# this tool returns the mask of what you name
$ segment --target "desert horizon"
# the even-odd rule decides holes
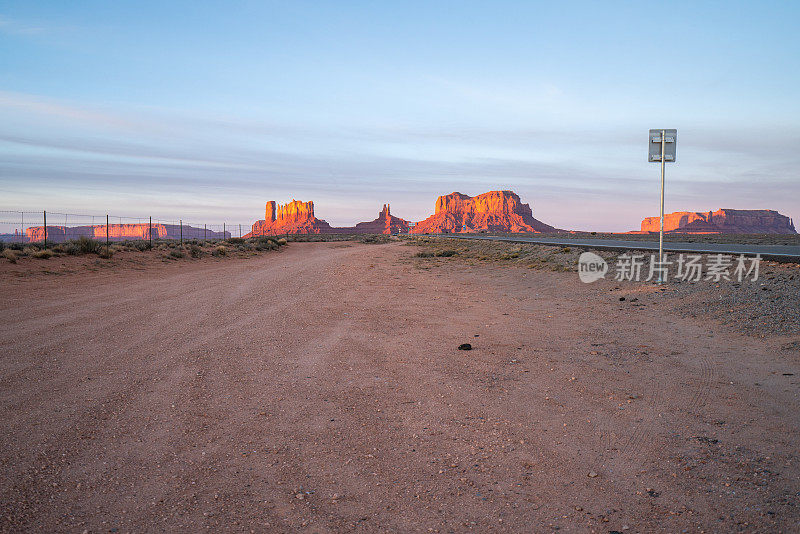
[[[0,533],[509,533],[800,533],[800,203],[799,4],[707,1],[661,3],[500,1],[156,1],[74,2],[9,0],[0,4]]]
[[[195,226],[190,223],[166,224],[157,219],[154,227],[151,216],[147,223],[130,223],[79,225],[68,225],[70,214],[55,214],[56,218],[62,217],[65,221],[64,226],[48,225],[46,234],[44,224],[25,226],[23,212],[5,211],[6,219],[11,219],[17,212],[21,222],[13,233],[9,232],[10,227],[18,225],[9,220],[0,221],[0,226],[5,226],[5,232],[0,232],[0,240],[27,242],[51,241],[56,242],[85,236],[94,239],[147,239],[153,236],[157,239],[182,237],[185,228],[187,238],[224,239],[234,236],[235,227],[239,226],[239,237],[254,237],[259,235],[337,233],[343,234],[474,233],[498,232],[505,233],[598,233],[592,230],[558,229],[533,218],[531,206],[522,202],[517,194],[509,190],[486,192],[473,197],[457,192],[441,196],[436,201],[434,214],[420,221],[409,221],[391,214],[389,204],[384,204],[376,219],[357,223],[351,227],[333,227],[326,221],[315,216],[314,202],[293,200],[282,205],[270,200],[266,203],[265,218],[254,222],[247,233],[242,234],[241,225],[233,224],[227,227],[232,231],[218,231],[219,224]],[[792,219],[773,210],[742,210],[720,209],[715,212],[677,212],[664,215],[664,232],[675,234],[797,234]],[[661,230],[659,217],[647,217],[642,220],[640,229],[617,233],[657,233]],[[28,221],[37,216],[35,212],[29,212]],[[47,211],[42,211],[42,221],[46,218]]]

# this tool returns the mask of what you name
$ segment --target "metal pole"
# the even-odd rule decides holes
[[[208,225],[204,224],[204,245],[206,244],[207,238],[207,226]]]
[[[44,247],[46,250],[47,246],[47,226],[46,215],[46,211],[43,211],[44,232]]]
[[[223,233],[222,238],[223,240],[226,239],[225,236],[226,234],[225,223],[223,223]]]
[[[180,234],[180,246],[182,246],[182,220],[179,220]]]
[[[659,274],[658,283],[663,283],[663,242],[664,220],[664,197],[665,175],[665,130],[661,130],[661,182],[660,205],[660,221],[659,244]]]
[[[150,217],[149,220],[149,231],[148,233],[149,247],[152,248],[152,217]]]
[[[239,238],[243,237],[242,236],[242,233],[241,224],[239,224],[239,235],[240,233]]]
[[[107,250],[107,254],[110,254],[110,242],[109,235],[110,229],[109,220],[109,216],[107,213],[106,230]]]

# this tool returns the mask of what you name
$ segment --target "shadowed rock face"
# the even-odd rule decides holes
[[[357,223],[354,229],[357,233],[385,234],[408,233],[409,229],[408,222],[400,218],[392,216],[390,212],[390,208],[389,204],[385,204],[375,220],[368,222]]]
[[[676,233],[731,233],[754,234],[797,234],[792,219],[773,210],[743,210],[721,209],[715,212],[676,212],[664,215],[664,231]],[[658,232],[660,225],[659,217],[647,217],[641,223],[641,232]]]
[[[488,231],[501,232],[551,232],[558,231],[553,227],[545,224],[533,218],[530,206],[521,202],[520,197],[512,191],[492,191],[473,197],[456,192],[437,198],[434,215],[417,224],[413,229],[413,233],[442,233]]]
[[[266,203],[265,219],[257,221],[253,224],[251,233],[244,236],[287,234],[310,234],[329,233],[333,230],[326,221],[318,219],[314,216],[314,207],[313,202],[303,202],[295,200],[284,205],[276,205],[276,201],[270,201]]]

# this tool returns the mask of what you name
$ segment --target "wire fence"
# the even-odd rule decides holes
[[[149,217],[129,217],[106,215],[85,215],[44,211],[38,212],[0,210],[0,241],[8,243],[39,243],[45,246],[85,238],[104,242],[172,240],[210,240],[229,239],[233,237],[248,237],[251,231],[251,224],[229,223],[199,223],[194,221],[176,220],[167,220]]]

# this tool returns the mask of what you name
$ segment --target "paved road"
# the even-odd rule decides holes
[[[800,262],[800,246],[774,245],[740,244],[671,242],[664,242],[664,250],[670,252],[682,252],[741,255],[739,254],[752,255],[760,254],[765,259],[774,261],[793,262]],[[483,239],[488,240],[531,243],[549,245],[582,247],[595,249],[614,250],[631,250],[658,251],[658,242],[615,239],[587,238],[580,239],[558,238],[514,237],[494,236],[458,235],[443,235],[442,237],[465,239]]]

